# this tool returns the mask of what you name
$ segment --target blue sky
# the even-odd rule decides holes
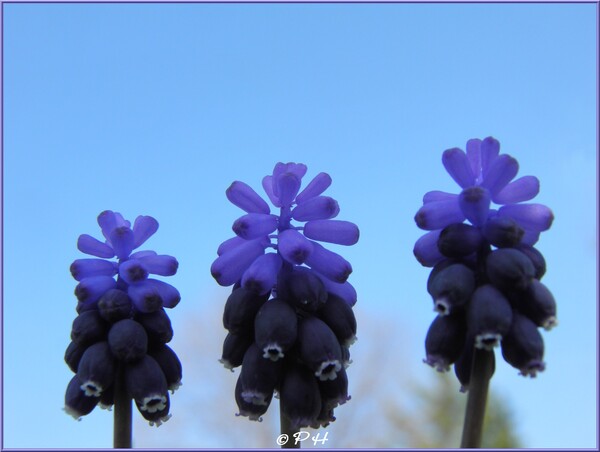
[[[558,301],[560,326],[545,335],[547,370],[535,380],[526,380],[500,359],[492,385],[509,399],[527,447],[596,447],[597,311],[597,173],[596,124],[597,4],[3,4],[4,156],[3,265],[4,447],[111,447],[109,413],[95,413],[78,424],[62,412],[64,389],[72,374],[62,360],[75,310],[74,283],[68,271],[71,261],[82,256],[75,247],[78,234],[100,235],[95,216],[109,208],[133,220],[139,213],[156,217],[161,228],[147,245],[178,258],[181,270],[171,279],[184,297],[172,316],[174,325],[224,296],[208,272],[218,244],[232,235],[230,225],[242,212],[228,203],[223,192],[233,180],[243,180],[260,191],[260,180],[281,160],[307,163],[309,177],[325,170],[334,178],[328,193],[341,203],[340,218],[357,223],[362,235],[357,246],[341,251],[355,268],[350,280],[358,291],[357,315],[392,317],[414,338],[405,367],[416,374],[432,372],[421,363],[423,338],[434,313],[424,286],[428,272],[412,256],[413,243],[422,233],[412,220],[425,192],[436,189],[456,192],[458,188],[440,165],[442,151],[491,134],[501,141],[501,150],[519,159],[520,175],[535,174],[542,183],[537,201],[552,207],[556,222],[538,243],[549,264],[544,280]]]

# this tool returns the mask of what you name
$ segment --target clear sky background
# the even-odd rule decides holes
[[[549,263],[544,282],[557,298],[560,325],[545,336],[547,370],[534,380],[525,379],[499,357],[492,386],[510,401],[522,439],[528,447],[595,447],[597,418],[597,227],[596,72],[597,4],[3,4],[4,158],[3,447],[111,447],[111,414],[96,411],[78,423],[62,412],[64,390],[72,374],[63,361],[76,304],[69,264],[83,255],[75,248],[79,233],[101,236],[95,218],[104,209],[116,210],[132,221],[138,214],[153,215],[161,225],[147,247],[178,257],[181,270],[170,280],[182,293],[182,302],[170,313],[175,329],[208,305],[222,305],[228,290],[219,288],[208,271],[220,242],[232,236],[231,224],[242,212],[227,202],[224,192],[233,180],[243,180],[262,193],[260,182],[278,161],[307,163],[309,178],[324,170],[334,178],[328,193],[340,202],[340,218],[357,223],[362,231],[358,245],[340,251],[354,266],[350,280],[358,291],[359,340],[361,315],[393,319],[410,341],[380,344],[387,354],[403,355],[402,370],[427,379],[434,371],[422,364],[424,335],[435,314],[424,286],[428,273],[411,254],[414,242],[422,233],[412,220],[425,192],[435,189],[459,191],[441,164],[441,153],[474,137],[494,136],[501,141],[501,150],[520,160],[520,175],[535,174],[542,183],[537,201],[552,207],[556,220],[537,245]],[[184,386],[172,399],[174,417],[187,385],[202,384],[184,380]],[[390,374],[386,384],[394,392],[396,375]],[[168,438],[170,421],[156,432]],[[198,410],[198,426],[211,410]],[[360,400],[352,398],[353,410],[360,410]],[[201,322],[220,323],[220,315]],[[228,442],[208,445],[231,448]],[[213,357],[205,366],[219,366]]]

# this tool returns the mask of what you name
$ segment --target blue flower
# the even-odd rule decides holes
[[[552,211],[544,205],[525,202],[531,200],[539,193],[539,180],[533,176],[525,176],[515,180],[519,163],[511,156],[499,153],[500,143],[491,136],[483,140],[476,139],[468,140],[465,152],[457,148],[447,149],[441,157],[444,167],[461,188],[459,195],[433,190],[425,194],[422,206],[415,216],[417,227],[430,231],[416,241],[414,255],[422,265],[433,268],[428,279],[427,288],[438,316],[430,326],[425,342],[426,356],[424,362],[441,371],[449,370],[451,364],[455,364],[455,371],[464,389],[468,388],[473,347],[490,350],[501,344],[503,357],[523,375],[534,376],[545,368],[543,361],[543,340],[537,328],[542,327],[548,330],[556,325],[556,303],[550,291],[540,281],[546,270],[545,259],[534,246],[542,232],[550,228],[553,220]]]
[[[511,229],[505,233],[517,233],[510,225],[520,228],[520,242],[529,245],[535,245],[541,232],[550,228],[553,220],[552,210],[541,204],[524,202],[532,200],[539,192],[539,180],[534,176],[524,176],[515,180],[519,167],[517,160],[509,155],[499,153],[500,145],[496,139],[488,137],[483,140],[473,138],[467,142],[466,153],[458,148],[447,149],[443,154],[442,161],[447,171],[463,190],[458,195],[441,191],[429,191],[423,198],[423,205],[415,216],[416,224],[422,229],[430,231],[419,239],[415,245],[414,252],[418,260],[425,266],[431,267],[445,257],[437,248],[437,243],[443,229],[452,224],[462,223],[467,220],[489,238],[501,233],[503,227]],[[499,205],[498,209],[492,208],[492,203]]]
[[[72,323],[71,341],[65,353],[65,362],[76,375],[69,384],[65,396],[65,411],[77,418],[89,414],[95,406],[110,407],[114,402],[114,383],[122,367],[127,389],[141,414],[152,425],[159,425],[169,419],[170,400],[167,390],[174,390],[180,385],[182,373],[181,364],[175,353],[166,344],[173,336],[171,323],[164,309],[175,307],[180,300],[180,293],[171,285],[148,276],[152,275],[169,276],[176,274],[178,263],[174,257],[147,250],[133,252],[158,230],[158,222],[150,216],[138,216],[132,226],[119,213],[104,211],[97,218],[105,239],[101,241],[85,234],[79,237],[77,244],[79,250],[96,258],[76,259],[70,267],[72,275],[78,282],[75,291],[78,315]]]
[[[279,392],[283,415],[294,428],[326,426],[335,419],[332,410],[348,400],[346,366],[348,362],[348,348],[356,338],[356,321],[352,309],[357,297],[355,289],[347,280],[352,271],[352,265],[341,256],[323,246],[320,242],[350,246],[359,240],[359,228],[351,222],[334,219],[340,211],[337,201],[323,194],[332,182],[328,174],[320,173],[301,191],[302,180],[307,170],[306,165],[293,163],[277,163],[272,174],[265,177],[262,184],[269,200],[278,212],[272,214],[270,205],[245,183],[236,181],[226,191],[227,199],[246,213],[234,221],[232,229],[236,235],[222,243],[217,250],[218,257],[211,266],[211,274],[221,286],[235,285],[225,305],[223,323],[228,332],[224,342],[221,361],[228,370],[242,365],[235,392],[240,415],[259,422],[271,402],[274,392]]]
[[[347,280],[352,271],[352,265],[340,255],[322,246],[319,241],[343,245],[353,245],[359,240],[359,228],[351,222],[334,219],[340,211],[337,201],[323,194],[331,183],[330,175],[321,172],[300,192],[301,182],[307,170],[306,165],[293,163],[277,163],[272,174],[263,178],[262,185],[271,203],[279,210],[278,214],[273,214],[268,204],[249,185],[239,181],[233,182],[226,192],[228,200],[247,213],[234,222],[232,229],[236,236],[222,243],[217,251],[218,257],[211,266],[211,273],[220,285],[227,286],[240,282],[242,286],[260,294],[268,293],[275,287],[277,276],[283,267],[307,266],[322,279],[330,292],[337,294],[352,305],[356,302],[356,292]]]

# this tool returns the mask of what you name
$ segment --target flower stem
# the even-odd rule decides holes
[[[483,422],[485,414],[489,383],[493,373],[494,359],[493,351],[476,348],[474,349],[466,410],[461,443],[461,448],[481,448]]]
[[[116,376],[114,392],[114,427],[113,444],[114,448],[132,448],[132,402],[125,385],[124,372],[124,366],[119,364]]]
[[[300,448],[300,442],[296,442],[296,437],[294,436],[297,432],[291,428],[290,422],[284,414],[281,405],[281,398],[280,400],[280,415],[281,437],[286,434],[287,441],[282,444],[280,448]]]

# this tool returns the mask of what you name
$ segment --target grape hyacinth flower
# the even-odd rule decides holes
[[[539,327],[549,330],[557,324],[555,299],[545,285],[540,282],[546,270],[545,260],[535,245],[541,233],[550,228],[553,221],[553,212],[545,205],[529,202],[539,193],[539,180],[533,176],[516,177],[519,167],[517,160],[506,154],[500,154],[500,143],[492,137],[472,140],[467,141],[466,152],[458,148],[447,149],[442,156],[442,164],[461,188],[460,194],[432,191],[425,194],[422,206],[415,216],[417,227],[429,231],[415,243],[414,255],[421,264],[432,269],[426,286],[438,316],[430,326],[425,341],[426,355],[425,362],[440,371],[447,371],[453,363],[464,393],[475,384],[479,389],[482,374],[489,380],[494,368],[494,347],[501,346],[503,358],[523,375],[533,377],[545,369],[543,340],[539,332]],[[473,447],[467,438],[461,447]],[[484,359],[488,364],[474,363],[475,359]],[[465,434],[467,430],[468,408],[465,424]]]
[[[173,276],[178,268],[178,261],[170,255],[159,255],[152,250],[133,251],[143,245],[158,229],[158,222],[150,216],[137,216],[133,226],[118,213],[106,210],[98,216],[98,222],[105,240],[101,241],[87,234],[80,235],[76,244],[79,250],[94,257],[74,260],[69,270],[78,283],[75,289],[78,316],[74,319],[71,332],[71,341],[65,353],[65,361],[75,375],[68,386],[65,398],[65,411],[77,419],[90,413],[97,404],[106,409],[115,405],[115,417],[119,410],[130,409],[132,398],[141,415],[152,425],[159,426],[169,418],[169,390],[174,392],[181,383],[182,371],[181,364],[175,353],[166,345],[173,336],[172,325],[164,308],[174,308],[180,301],[180,294],[172,285],[150,276]],[[118,441],[125,441],[118,447],[130,447],[131,438],[118,439],[115,431],[115,448]]]
[[[272,213],[268,203],[248,185],[237,180],[225,191],[229,201],[246,212],[233,223],[234,236],[221,244],[217,251],[218,256],[211,266],[211,274],[220,285],[234,287],[225,304],[223,323],[228,332],[223,345],[222,363],[229,370],[242,365],[235,392],[240,415],[259,421],[268,408],[274,394],[279,396],[283,431],[295,431],[301,428],[326,426],[335,419],[332,410],[348,400],[346,367],[349,363],[348,349],[356,338],[356,321],[352,308],[357,298],[356,291],[347,280],[352,271],[351,263],[318,242],[325,242],[348,246],[357,243],[360,234],[357,226],[351,222],[334,219],[340,211],[337,201],[323,194],[332,182],[329,174],[320,173],[301,191],[301,184],[307,170],[306,165],[294,163],[277,163],[272,174],[264,177],[262,184],[267,196],[278,212]]]

